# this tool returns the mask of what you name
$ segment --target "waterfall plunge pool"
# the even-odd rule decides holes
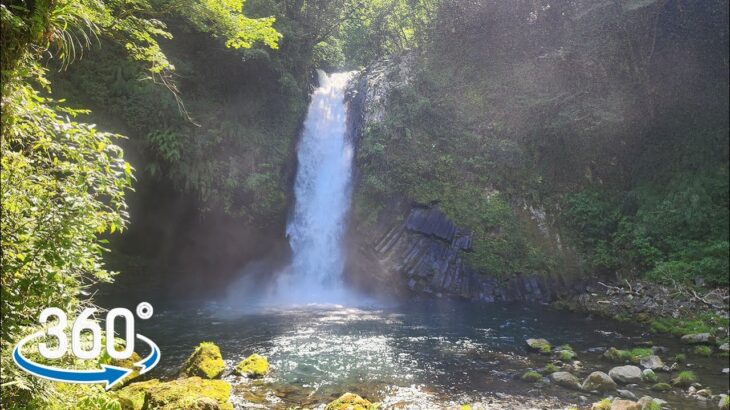
[[[234,309],[218,304],[157,310],[153,319],[139,324],[140,330],[158,343],[164,358],[150,377],[172,378],[198,343],[210,340],[219,345],[229,370],[249,354],[258,353],[268,357],[272,370],[266,378],[254,381],[231,375],[225,377],[233,386],[233,401],[236,408],[289,408],[294,406],[315,407],[349,391],[383,403],[386,408],[458,408],[459,404],[494,401],[507,395],[517,402],[524,399],[523,406],[505,406],[492,408],[530,408],[535,399],[548,409],[581,403],[581,394],[591,403],[604,397],[574,391],[548,383],[527,383],[518,379],[526,370],[543,368],[551,358],[531,352],[524,342],[528,338],[546,338],[555,346],[571,344],[582,366],[569,365],[571,371],[581,379],[595,370],[606,371],[617,365],[601,359],[601,350],[613,346],[622,349],[633,348],[651,339],[653,345],[668,348],[660,356],[669,364],[676,353],[686,352],[703,386],[720,393],[728,389],[728,379],[719,372],[727,363],[693,356],[688,348],[672,337],[643,333],[642,329],[627,323],[591,318],[542,306],[479,304],[455,301],[435,300],[408,303],[404,306],[383,308],[358,308],[333,305],[310,305],[301,307]],[[657,393],[649,389],[650,383],[628,388],[639,397],[646,395],[662,398],[677,408],[716,408],[717,403],[703,403],[672,393]],[[670,373],[656,372],[660,381],[669,381]]]

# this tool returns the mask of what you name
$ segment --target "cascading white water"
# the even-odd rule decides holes
[[[346,225],[346,215],[350,204],[353,150],[347,134],[347,115],[345,97],[345,89],[352,73],[335,73],[330,75],[318,70],[319,86],[313,93],[304,124],[304,128],[298,148],[298,167],[294,186],[295,208],[287,227],[287,234],[293,253],[291,269],[280,278],[277,288],[277,298],[296,303],[324,302],[337,303],[345,301],[346,295],[342,280],[344,266],[343,237]]]

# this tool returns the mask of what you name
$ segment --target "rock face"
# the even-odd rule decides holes
[[[406,197],[392,197],[377,217],[377,221],[358,221],[352,226],[357,231],[352,240],[357,242],[348,256],[348,271],[354,284],[375,290],[386,291],[400,295],[415,294],[457,297],[488,302],[508,301],[550,302],[558,295],[574,293],[581,286],[563,277],[568,265],[564,264],[560,273],[548,275],[531,272],[477,272],[466,263],[463,253],[472,251],[473,240],[469,227],[458,226],[434,204],[414,204]],[[352,81],[347,93],[351,133],[356,146],[366,130],[376,127],[386,119],[388,97],[393,90],[412,82],[416,58],[413,53],[381,59],[372,64]],[[557,255],[568,249],[560,241],[557,231],[551,232],[551,224],[543,207],[515,199],[512,207],[523,215],[530,228],[546,238],[543,242],[551,245]],[[575,261],[572,250],[570,260]]]
[[[606,392],[615,390],[617,388],[617,384],[614,381],[607,373],[596,371],[587,376],[583,382],[581,388],[585,391],[593,391]]]
[[[580,384],[578,380],[575,376],[568,372],[555,372],[550,375],[550,380],[556,384],[560,386],[572,389],[579,390],[580,388]]]
[[[699,333],[697,334],[688,334],[681,337],[681,341],[688,344],[711,344],[715,342],[715,337],[709,333]]]
[[[193,353],[183,365],[181,371],[181,376],[197,376],[202,378],[211,379],[219,378],[222,374],[225,368],[225,363],[221,355],[220,350],[215,344],[208,342],[204,342],[197,346]]]
[[[640,383],[642,380],[642,373],[641,369],[635,366],[628,365],[626,366],[621,366],[615,367],[610,370],[608,374],[614,381],[625,384],[634,383]]]

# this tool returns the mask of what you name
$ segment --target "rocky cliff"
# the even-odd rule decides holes
[[[372,219],[366,220],[354,214],[350,238],[351,279],[366,288],[404,295],[432,295],[436,297],[456,297],[487,302],[504,301],[547,302],[562,294],[570,293],[582,285],[573,276],[562,272],[485,272],[471,267],[467,256],[472,251],[473,239],[469,226],[459,226],[442,212],[437,203],[421,204],[404,195],[393,195]],[[353,80],[349,94],[352,137],[360,144],[367,135],[366,130],[386,120],[389,93],[396,87],[402,87],[410,82],[414,59],[411,54],[382,60],[370,66]],[[525,200],[513,198],[511,205],[525,223],[525,227],[564,261],[571,252],[563,244],[551,218],[542,206]],[[369,176],[356,173],[356,182]]]

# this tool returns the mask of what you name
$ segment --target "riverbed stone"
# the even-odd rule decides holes
[[[234,372],[235,374],[251,378],[259,378],[264,376],[268,373],[269,367],[269,361],[264,357],[257,354],[252,354],[242,361],[235,367]]]
[[[209,342],[202,342],[196,348],[193,353],[182,366],[180,374],[188,377],[195,376],[208,379],[213,379],[220,378],[225,368],[225,363],[223,360],[219,347],[213,343]]]
[[[719,397],[718,408],[722,410],[730,410],[730,396],[729,396],[725,394],[720,394]]]
[[[671,390],[672,386],[670,384],[666,383],[657,383],[651,386],[651,390],[661,392],[663,392]]]
[[[716,337],[709,333],[697,333],[695,334],[688,334],[681,337],[681,342],[688,344],[710,344],[715,343]]]
[[[363,398],[356,394],[350,393],[345,393],[337,399],[329,403],[325,408],[325,410],[375,410],[378,406]]]
[[[579,390],[580,388],[579,380],[575,376],[568,372],[561,371],[559,372],[554,372],[549,376],[551,381],[560,386],[572,389]]]
[[[625,362],[625,356],[626,352],[622,350],[618,349],[614,347],[611,347],[603,353],[603,357],[609,361],[616,363],[621,363]]]
[[[551,344],[546,339],[542,338],[531,338],[526,340],[527,345],[532,349],[544,354],[549,354],[551,350]]]
[[[615,381],[619,383],[627,384],[632,383],[640,383],[642,380],[642,372],[640,368],[636,366],[630,365],[623,366],[618,366],[611,369],[608,374]]]
[[[582,390],[587,391],[596,391],[603,392],[612,391],[616,389],[617,385],[613,379],[607,374],[603,372],[599,371],[595,371],[586,377],[581,386]]]
[[[660,357],[656,355],[651,355],[640,359],[640,365],[646,369],[649,369],[654,371],[662,369],[664,366],[664,364]]]
[[[728,342],[721,344],[718,348],[719,351],[725,353],[726,353],[730,352],[730,343],[726,343]]]
[[[634,401],[630,400],[617,399],[612,402],[610,409],[613,410],[642,410],[641,405]]]
[[[646,382],[648,382],[653,383],[657,381],[657,376],[655,372],[653,370],[649,369],[644,369],[642,372],[642,379]]]
[[[632,392],[628,390],[622,389],[617,389],[617,392],[620,397],[631,400],[637,400],[637,399],[636,395]]]

